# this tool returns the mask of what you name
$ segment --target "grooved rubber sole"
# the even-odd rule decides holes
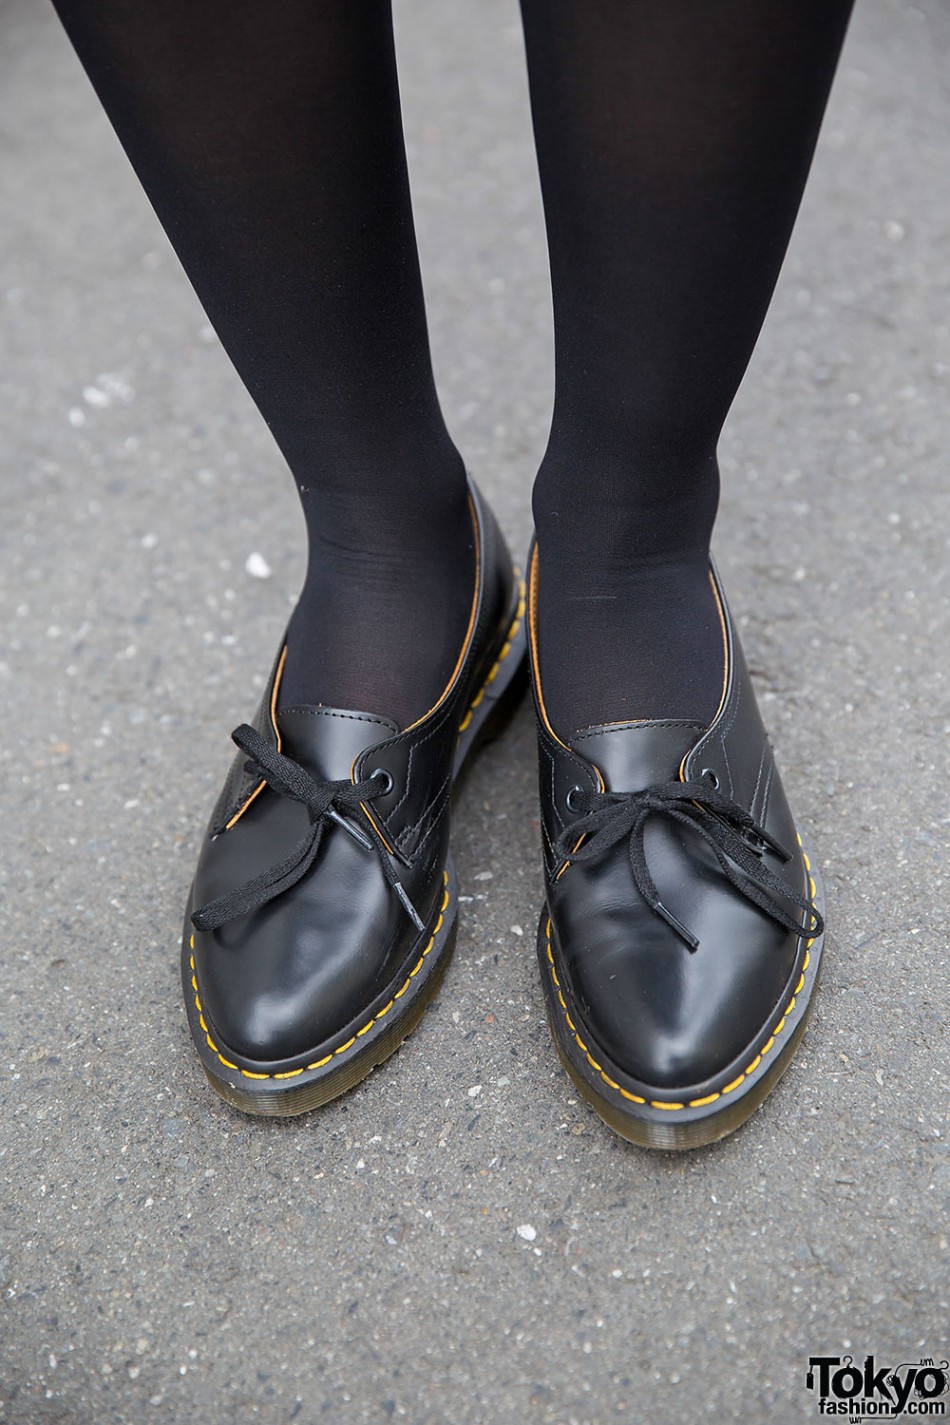
[[[740,1076],[705,1102],[686,1102],[665,1108],[656,1106],[660,1099],[642,1085],[639,1094],[620,1086],[621,1072],[610,1074],[605,1066],[609,1062],[585,1027],[578,1033],[583,1021],[563,983],[557,980],[548,938],[549,915],[545,907],[539,924],[538,947],[547,1019],[561,1063],[579,1093],[609,1127],[626,1140],[641,1147],[677,1151],[709,1145],[735,1131],[751,1116],[785,1072],[801,1041],[813,1008],[813,995],[821,973],[824,934],[809,943],[802,985],[794,992],[768,1044]],[[816,869],[808,868],[815,887],[812,900],[824,915],[823,889]]]
[[[181,973],[188,1022],[202,1066],[212,1089],[231,1106],[249,1114],[272,1117],[295,1116],[319,1107],[348,1091],[388,1058],[414,1029],[439,988],[451,958],[457,934],[458,894],[454,860],[449,852],[444,872],[443,893],[432,925],[419,938],[391,992],[383,995],[375,1013],[322,1047],[314,1049],[308,1066],[275,1072],[258,1072],[240,1067],[204,1017],[194,962],[189,897],[182,940]],[[523,624],[524,601],[521,589],[483,686],[463,718],[455,763],[455,778],[480,747],[498,736],[517,707],[528,685]]]

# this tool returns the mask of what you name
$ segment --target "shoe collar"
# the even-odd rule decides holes
[[[585,727],[564,738],[552,726],[546,710],[541,684],[538,645],[537,609],[540,573],[537,541],[533,541],[529,557],[528,592],[528,643],[538,716],[555,743],[587,761],[597,775],[600,791],[635,792],[675,776],[683,782],[701,776],[705,751],[721,738],[725,710],[732,705],[736,680],[735,642],[729,611],[714,562],[710,559],[709,575],[720,616],[724,649],[723,689],[717,713],[710,724],[687,720],[630,720]]]

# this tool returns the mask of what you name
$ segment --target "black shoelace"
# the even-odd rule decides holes
[[[190,919],[198,931],[210,931],[241,915],[258,908],[299,882],[317,858],[327,822],[332,821],[367,850],[376,851],[385,877],[420,933],[426,928],[401,883],[387,847],[369,819],[363,817],[359,825],[351,818],[360,814],[360,803],[366,804],[391,789],[389,776],[378,772],[359,782],[316,780],[296,762],[275,750],[253,727],[243,723],[232,734],[232,741],[249,756],[245,770],[260,777],[274,792],[302,803],[308,810],[311,827],[286,858],[274,866],[195,911]]]
[[[674,780],[634,793],[591,793],[577,788],[571,806],[581,815],[563,830],[555,845],[556,854],[570,861],[596,860],[627,836],[633,879],[644,900],[684,941],[691,951],[697,950],[700,941],[662,903],[647,864],[644,841],[645,825],[650,816],[661,815],[698,833],[712,849],[727,880],[747,898],[779,924],[802,939],[820,936],[825,926],[813,903],[793,890],[769,869],[762,858],[768,849],[784,863],[791,861],[791,854],[776,841],[741,807],[703,782],[682,782]],[[807,914],[804,925],[794,918],[776,897],[795,903]]]

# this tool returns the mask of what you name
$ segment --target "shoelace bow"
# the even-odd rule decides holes
[[[694,952],[700,941],[663,905],[646,861],[644,838],[645,826],[650,815],[661,815],[698,833],[713,851],[726,878],[742,894],[784,928],[801,938],[818,937],[823,931],[823,920],[812,902],[794,891],[765,865],[760,855],[768,848],[786,864],[792,856],[743,809],[705,783],[671,780],[635,793],[591,793],[578,789],[574,807],[580,814],[577,820],[565,827],[555,843],[555,853],[569,861],[595,860],[628,836],[630,863],[636,887],[652,911],[664,919]],[[793,902],[806,912],[805,924],[800,924],[775,897]],[[578,837],[586,838],[577,846]]]
[[[384,875],[420,933],[426,927],[406,894],[384,842],[368,819],[359,825],[349,817],[359,813],[360,803],[368,803],[389,789],[388,780],[379,772],[359,782],[316,780],[300,764],[278,752],[252,727],[244,723],[232,732],[232,741],[249,756],[244,769],[264,780],[274,792],[302,803],[308,809],[310,829],[283,861],[195,911],[190,919],[198,931],[213,930],[232,919],[260,907],[301,880],[316,860],[328,820],[332,821],[366,849],[376,851]]]

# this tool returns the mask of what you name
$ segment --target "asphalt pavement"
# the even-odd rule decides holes
[[[817,1012],[795,1063],[765,1106],[730,1140],[690,1155],[651,1154],[620,1142],[579,1100],[558,1066],[544,1021],[533,938],[541,898],[532,720],[527,706],[468,778],[454,816],[454,846],[465,900],[456,957],[435,1005],[394,1059],[341,1101],[292,1122],[256,1121],[229,1109],[208,1090],[189,1041],[177,973],[181,915],[199,840],[230,755],[229,730],[250,713],[303,572],[302,526],[292,484],[261,420],[228,363],[45,0],[0,3],[0,569],[2,1064],[0,1151],[0,1421],[24,1425],[175,1425],[182,1421],[549,1425],[817,1421],[819,1394],[805,1383],[811,1355],[890,1367],[948,1356],[948,983],[950,431],[950,9],[943,0],[858,0],[805,202],[768,322],[722,441],[724,497],[715,547],[792,800],[825,879],[831,925]],[[529,489],[549,422],[553,364],[546,260],[516,0],[396,0],[406,119],[437,374],[450,427],[519,552],[529,538]]]

